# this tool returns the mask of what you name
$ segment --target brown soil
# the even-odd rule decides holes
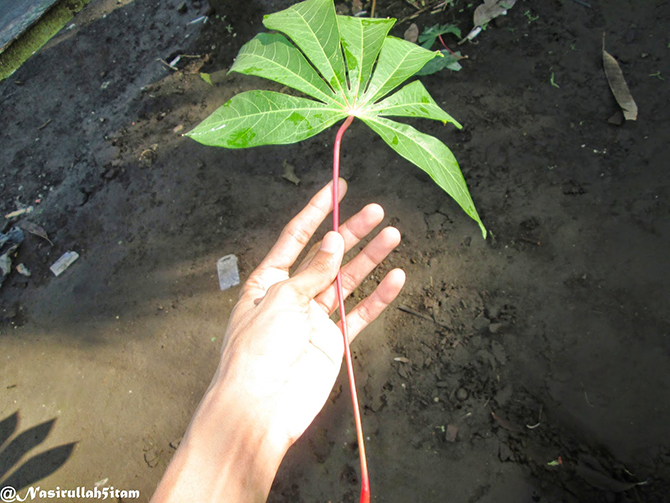
[[[490,237],[483,241],[475,224],[424,174],[397,156],[359,122],[345,134],[342,174],[351,184],[343,209],[346,217],[373,200],[385,208],[388,222],[401,229],[404,244],[355,294],[368,294],[386,269],[402,266],[410,279],[397,303],[354,344],[375,502],[662,502],[670,491],[670,305],[669,301],[670,189],[667,165],[670,112],[668,95],[670,3],[659,1],[592,1],[590,9],[573,0],[522,1],[461,50],[469,56],[458,74],[447,71],[422,79],[436,101],[466,126],[462,131],[421,120],[417,127],[444,140],[456,154]],[[219,292],[214,263],[221,255],[236,253],[244,278],[264,255],[284,224],[330,176],[331,130],[299,145],[232,151],[204,147],[177,134],[193,127],[224,101],[244,89],[273,87],[260,79],[225,74],[240,46],[260,30],[262,15],[290,5],[289,1],[220,2],[208,23],[187,24],[208,9],[189,0],[186,14],[178,13],[179,0],[162,2],[98,0],[0,87],[0,210],[5,214],[23,204],[36,206],[29,220],[45,228],[53,244],[28,233],[16,258],[33,272],[29,279],[14,272],[0,289],[0,419],[0,475],[33,456],[62,445],[15,479],[45,488],[87,486],[108,478],[107,487],[141,490],[141,501],[148,501],[216,367],[224,327],[238,290]],[[357,453],[344,376],[321,415],[285,459],[271,495],[271,502],[358,501]],[[602,70],[602,32],[610,53],[617,58],[640,109],[639,121],[616,126],[607,121],[618,110]],[[413,20],[421,27],[454,21],[467,32],[473,10],[459,0],[455,9]],[[415,10],[405,2],[378,1],[378,15],[404,18]],[[68,249],[82,256],[57,279],[48,267]],[[291,163],[302,182],[297,187],[281,178],[283,161]],[[160,64],[179,54],[201,55],[181,60],[177,73]],[[212,74],[213,87],[199,78],[198,70]],[[401,37],[409,23],[404,22],[393,33]],[[398,309],[402,305],[429,318]]]

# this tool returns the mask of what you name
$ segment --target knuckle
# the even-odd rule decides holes
[[[309,232],[305,230],[302,226],[298,224],[290,223],[284,230],[299,243],[304,246],[309,242],[312,236]]]
[[[341,275],[343,290],[349,292],[353,292],[358,284],[357,280],[353,276],[352,274],[346,271],[342,270]]]
[[[367,303],[363,303],[359,308],[359,316],[365,324],[371,323],[375,318],[374,314],[371,309],[371,306]]]

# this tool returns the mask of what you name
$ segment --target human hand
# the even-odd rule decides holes
[[[370,233],[383,220],[383,209],[375,204],[368,205],[341,226],[339,233],[330,232],[311,249],[292,277],[289,271],[322,222],[332,210],[331,184],[327,184],[284,229],[277,242],[256,270],[249,276],[229,320],[219,366],[211,384],[199,406],[184,438],[153,498],[152,502],[193,501],[264,502],[275,474],[286,451],[309,425],[325,403],[341,367],[344,345],[340,329],[330,318],[338,305],[335,279],[344,254]],[[387,227],[371,240],[359,254],[342,267],[343,294],[347,297],[400,242],[400,234],[394,227]],[[351,341],[394,300],[405,282],[403,270],[395,269],[388,273],[370,296],[363,300],[347,314],[348,333]],[[340,179],[340,198],[346,193],[346,183]]]
[[[249,277],[229,321],[218,378],[239,390],[249,414],[259,426],[268,429],[269,439],[286,449],[304,432],[326,401],[341,367],[344,345],[340,329],[329,317],[337,309],[337,294],[334,281],[344,253],[349,250],[372,231],[383,219],[383,209],[377,204],[368,205],[340,227],[340,233],[328,232],[322,242],[315,245],[291,278],[288,272],[319,226],[332,210],[331,183],[317,193],[310,202],[284,229],[278,241],[260,265]],[[394,227],[386,227],[355,257],[341,268],[344,293],[347,297],[400,242],[400,234]],[[370,296],[360,302],[346,316],[351,341],[394,300],[405,282],[403,270],[396,269],[389,273]],[[340,179],[342,197],[346,191],[346,184]]]

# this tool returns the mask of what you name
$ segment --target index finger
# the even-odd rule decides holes
[[[333,209],[332,198],[332,180],[314,196],[305,208],[286,225],[277,241],[260,265],[258,269],[275,268],[288,271],[321,224]],[[339,200],[343,198],[347,190],[347,183],[340,177],[339,182]]]

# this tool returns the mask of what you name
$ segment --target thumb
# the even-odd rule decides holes
[[[289,280],[289,282],[297,293],[307,296],[310,300],[330,286],[336,277],[342,261],[344,252],[344,241],[342,237],[339,233],[331,231],[325,235],[319,249],[306,268]]]

